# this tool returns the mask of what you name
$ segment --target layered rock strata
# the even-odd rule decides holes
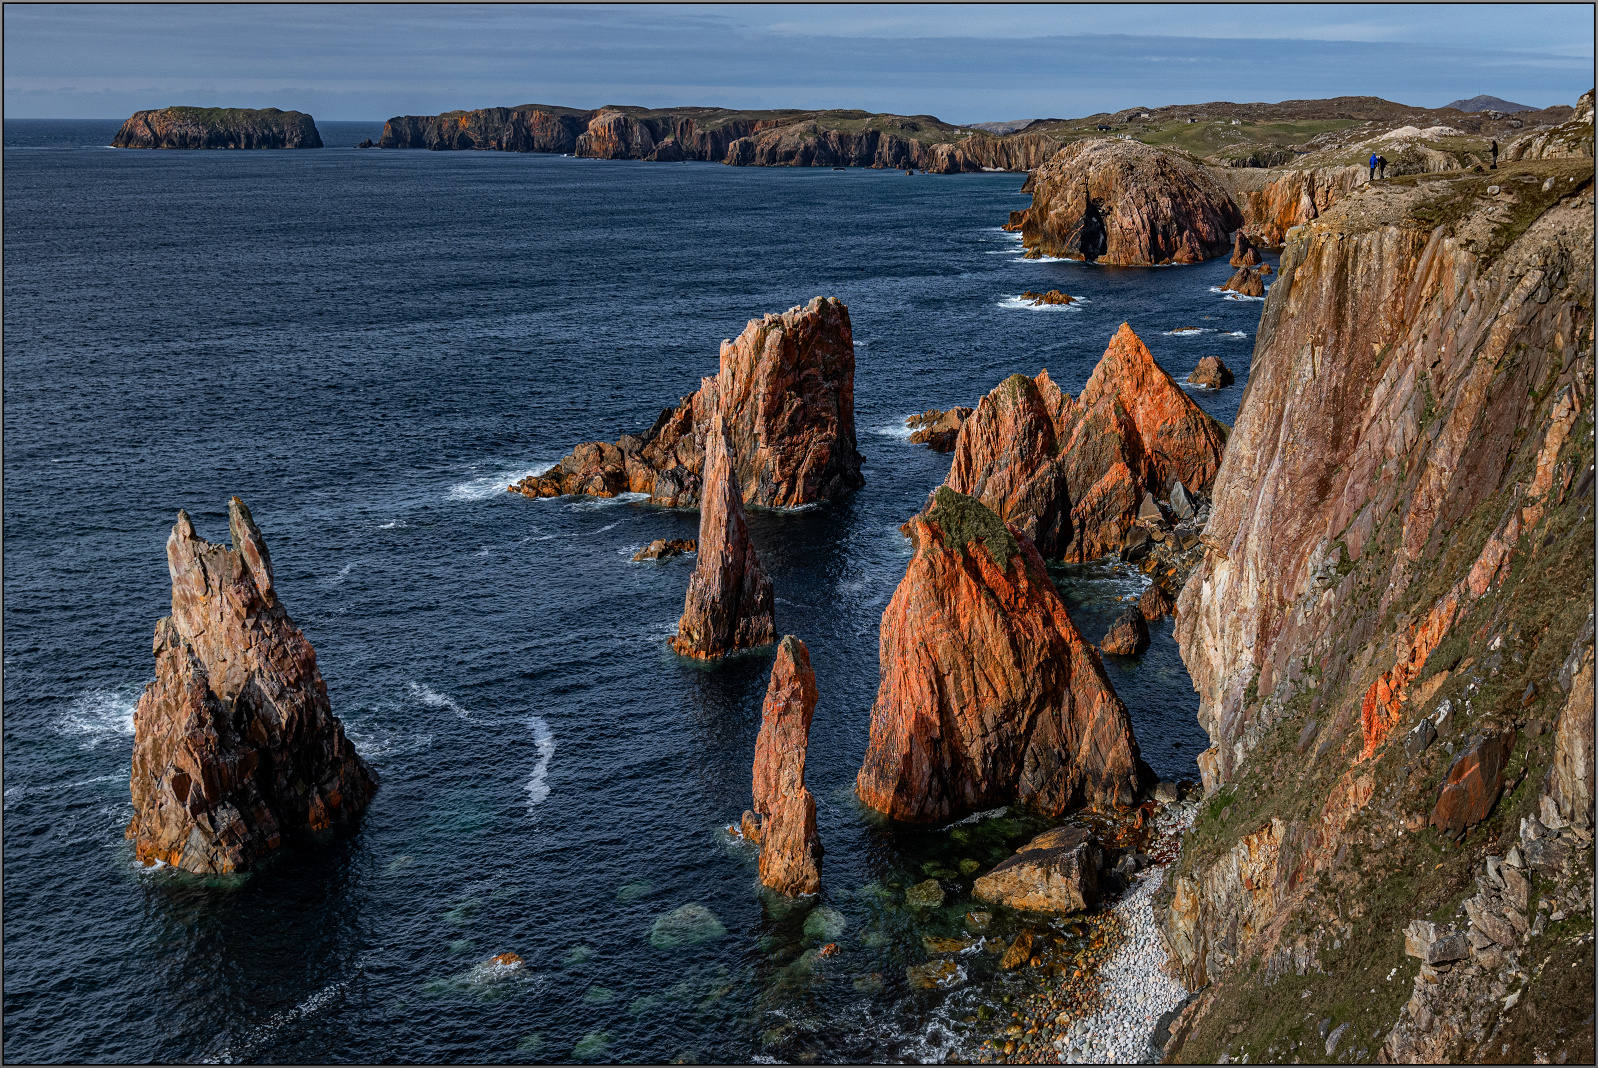
[[[809,733],[818,696],[806,644],[790,634],[780,642],[764,702],[762,723],[756,744],[753,771],[754,809],[744,815],[743,828],[760,845],[759,874],[764,886],[786,896],[818,893],[822,850],[817,830],[815,801],[804,780]]]
[[[184,107],[170,107],[165,109],[138,111],[126,120],[113,139],[112,147],[154,149],[291,149],[324,147],[311,115],[294,111]]]
[[[1201,489],[1213,482],[1225,446],[1226,430],[1200,409],[1159,365],[1126,323],[1122,325],[1076,399],[1061,391],[1044,370],[1034,379],[1014,374],[987,395],[961,427],[946,485],[956,492],[973,496],[1028,536],[1045,556],[1082,561],[1120,550],[1146,493],[1165,495],[1175,481]]]
[[[642,436],[624,435],[615,443],[595,442],[579,445],[554,467],[508,488],[529,497],[550,497],[576,493],[607,497],[625,492],[648,493],[653,503],[690,508],[699,502],[708,427],[720,417],[729,436],[735,481],[746,504],[785,509],[838,497],[864,484],[854,425],[854,349],[847,307],[835,299],[818,297],[806,305],[750,322],[736,340],[722,342],[719,372],[673,410],[668,408]]]
[[[977,501],[941,487],[930,510],[907,523],[915,554],[882,619],[880,645],[882,680],[872,714],[869,747],[856,784],[862,802],[892,818],[912,822],[938,822],[1001,804],[1019,804],[1053,816],[1082,805],[1130,805],[1148,779],[1124,706],[1113,692],[1095,651],[1081,638],[1031,541]]]
[[[767,644],[775,640],[773,585],[761,566],[749,537],[724,424],[717,417],[706,440],[704,498],[701,504],[696,568],[690,580],[678,633],[670,642],[677,653],[699,659],[714,659],[738,649]]]
[[[1550,910],[1591,932],[1591,833],[1573,825],[1547,835],[1541,816],[1563,767],[1590,766],[1590,726],[1562,746],[1558,727],[1591,649],[1593,580],[1593,205],[1591,164],[1542,161],[1385,186],[1350,197],[1292,233],[1266,302],[1246,392],[1214,492],[1203,562],[1179,596],[1175,634],[1200,697],[1200,720],[1214,744],[1199,761],[1211,797],[1158,908],[1173,967],[1201,995],[1181,1059],[1263,1058],[1274,1039],[1249,1007],[1367,968],[1374,977],[1404,965],[1402,929],[1413,920],[1446,922],[1472,879],[1515,849],[1544,860]],[[1524,963],[1569,957],[1569,947],[1485,901],[1476,907],[1508,918],[1519,966],[1485,920],[1447,985],[1465,1001],[1405,1000],[1407,986],[1377,984],[1368,1015],[1345,1020],[1349,1049],[1374,1054],[1399,1020],[1388,1056],[1528,1060],[1584,1032],[1550,974]]]
[[[135,709],[131,786],[134,815],[126,831],[142,864],[164,863],[195,873],[243,872],[290,839],[348,824],[366,805],[377,788],[377,776],[357,754],[331,710],[314,651],[279,601],[266,544],[241,499],[229,500],[231,548],[199,539],[187,514],[181,511],[165,547],[172,584],[172,614],[156,624],[154,644],[157,677],[144,690]]]
[[[1247,240],[1266,248],[1279,249],[1285,244],[1287,231],[1313,220],[1368,181],[1368,168],[1354,166],[1332,166],[1328,167],[1276,170],[1234,169],[1208,169],[1209,176],[1227,189],[1241,217],[1243,233]]]
[[[1195,263],[1228,252],[1232,234],[1244,221],[1225,190],[1201,168],[1177,154],[1128,140],[1091,139],[1068,144],[1035,171],[1030,183],[1034,201],[1019,220],[1023,241],[1030,253],[1116,265]]]

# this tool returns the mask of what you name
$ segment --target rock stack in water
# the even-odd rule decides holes
[[[616,443],[594,442],[580,445],[547,472],[526,478],[508,489],[533,498],[579,493],[609,498],[623,492],[648,493],[657,505],[691,507],[699,503],[705,467],[706,437],[714,418],[722,418],[729,439],[735,480],[744,502],[765,507],[793,507],[836,497],[863,485],[855,434],[853,402],[854,349],[847,307],[835,299],[816,297],[809,304],[751,321],[736,340],[722,342],[719,375],[707,379],[675,409],[666,409],[643,436],[623,435]]]
[[[916,552],[883,617],[880,640],[881,683],[872,715],[869,747],[856,784],[861,801],[894,819],[936,823],[1001,804],[1020,803],[1052,817],[1082,805],[1130,804],[1147,777],[1123,702],[1116,697],[1096,653],[1081,638],[1031,541],[977,501],[943,487],[936,492],[931,510],[906,524]]]
[[[172,614],[156,624],[154,646],[157,676],[140,697],[134,716],[135,738],[130,785],[135,812],[126,833],[142,863],[162,862],[197,873],[242,872],[289,837],[342,825],[362,810],[377,789],[377,776],[355,751],[330,707],[313,648],[288,615],[276,594],[267,547],[242,500],[229,500],[231,548],[197,538],[188,514],[181,512],[166,545],[172,588]]]
[[[1221,286],[1221,290],[1235,292],[1242,296],[1264,297],[1265,289],[1262,271],[1256,268],[1241,267]]]
[[[762,724],[757,741],[753,769],[754,810],[743,815],[744,833],[760,843],[759,874],[764,886],[788,896],[817,893],[820,886],[819,868],[822,851],[816,828],[815,798],[803,783],[810,727],[817,699],[815,680],[806,645],[791,634],[780,642],[764,703]]]
[[[111,147],[153,149],[295,149],[324,147],[311,115],[295,111],[186,107],[181,106],[137,112],[125,121],[113,140]]]
[[[1120,549],[1146,493],[1163,493],[1175,480],[1202,492],[1216,478],[1225,444],[1226,430],[1202,410],[1158,364],[1129,326],[1123,323],[1079,396],[1074,400],[1052,383],[1046,370],[1033,379],[1013,374],[984,398],[960,430],[946,487],[974,497],[1032,540],[1043,555],[1081,562]]]
[[[1260,254],[1241,229],[1234,236],[1234,248],[1228,264],[1234,267],[1258,266],[1262,261]]]
[[[731,451],[722,422],[717,417],[705,442],[705,491],[701,506],[697,564],[690,581],[677,636],[671,642],[678,654],[711,660],[734,650],[766,644],[775,640],[772,583],[762,570],[748,534],[742,502],[735,479]]]

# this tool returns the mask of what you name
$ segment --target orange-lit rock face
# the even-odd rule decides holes
[[[377,777],[356,753],[331,710],[313,649],[278,601],[266,546],[242,501],[230,499],[231,549],[198,539],[187,515],[181,512],[166,545],[172,588],[172,615],[159,621],[155,635],[156,679],[145,689],[134,712],[135,741],[130,785],[135,812],[127,831],[141,862],[159,861],[194,872],[221,873],[245,870],[289,836],[345,823],[364,807],[377,788]]]
[[[1032,205],[1021,226],[1025,246],[1042,254],[1114,265],[1176,264],[1197,263],[1231,249],[1231,234],[1243,221],[1227,192],[1207,173],[1181,156],[1129,140],[1089,139],[1066,146],[1034,172]]]
[[[1013,375],[987,395],[961,427],[946,485],[955,492],[971,495],[1028,536],[1043,555],[1081,562],[1119,549],[1146,491],[1163,497],[1174,478],[1196,491],[1206,490],[1218,470],[1225,441],[1225,429],[1202,411],[1158,364],[1129,327],[1123,323],[1077,399],[1062,392],[1044,370],[1034,379]]]
[[[697,562],[689,586],[678,632],[671,644],[680,655],[711,660],[734,650],[766,644],[775,640],[772,584],[761,568],[757,555],[749,539],[742,503],[733,476],[732,462],[723,427],[718,418],[707,438],[705,494],[701,504]]]
[[[1448,772],[1438,799],[1427,822],[1448,837],[1460,838],[1470,828],[1487,816],[1496,802],[1503,787],[1505,767],[1517,733],[1512,729],[1484,739],[1462,753]]]
[[[856,783],[861,801],[894,819],[932,823],[1005,803],[1020,803],[1054,816],[1081,805],[1130,804],[1146,774],[1124,706],[1114,693],[1095,652],[1081,639],[1031,542],[976,501],[940,487],[930,512],[908,522],[915,554],[883,617],[880,641],[881,684],[872,717],[869,749]]]
[[[817,697],[814,675],[805,643],[789,634],[780,643],[764,701],[762,725],[757,739],[753,769],[754,811],[761,821],[757,832],[761,850],[758,868],[763,885],[787,896],[818,893],[820,885],[819,865],[822,851],[816,829],[815,800],[804,781],[809,732]]]

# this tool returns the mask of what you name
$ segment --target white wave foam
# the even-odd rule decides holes
[[[73,700],[57,725],[58,732],[64,735],[80,737],[82,748],[94,749],[105,741],[116,741],[134,734],[133,714],[141,687],[130,685],[113,690],[101,689],[86,691]]]
[[[576,500],[566,504],[567,511],[584,511],[610,507],[649,499],[651,494],[639,492],[625,492],[609,498],[589,497],[581,497]]]
[[[1209,286],[1210,292],[1223,296],[1226,299],[1240,301],[1264,301],[1264,297],[1249,296],[1226,290],[1219,286]],[[1267,293],[1270,287],[1266,286]]]
[[[997,306],[1012,309],[1021,309],[1035,311],[1065,311],[1075,308],[1079,305],[1087,302],[1086,298],[1078,298],[1070,304],[1036,304],[1019,296],[1007,296],[997,302]]]
[[[349,980],[341,980],[318,991],[291,1008],[275,1014],[265,1023],[249,1033],[237,1049],[225,1048],[203,1059],[202,1063],[222,1064],[247,1063],[253,1051],[270,1040],[285,1027],[299,1020],[319,1012],[331,1005],[341,996],[349,984]]]
[[[1163,332],[1168,336],[1185,337],[1217,332],[1210,328],[1185,327]]]
[[[1225,332],[1225,336],[1244,338],[1249,336],[1248,332],[1240,331],[1232,331],[1230,332]]]
[[[463,720],[472,721],[472,716],[450,697],[439,693],[425,684],[410,682],[408,688],[412,696],[426,707],[437,709],[446,709],[453,712]]]
[[[387,523],[380,524],[379,529],[399,529],[408,528],[410,525],[400,520],[394,520]]]
[[[548,767],[556,747],[555,738],[546,723],[541,717],[533,716],[528,720],[528,726],[532,729],[539,756],[531,776],[527,782],[528,808],[532,809],[548,796],[549,788],[546,782]]]
[[[903,439],[907,439],[915,432],[907,425],[907,421],[912,415],[921,413],[909,413],[896,422],[872,428],[871,432],[878,435]]]
[[[1007,806],[1001,806],[995,809],[974,813],[940,829],[947,830],[979,822],[985,819],[1002,816],[1008,811]]]
[[[484,500],[506,492],[508,487],[529,476],[542,475],[556,465],[557,461],[550,461],[523,468],[504,469],[495,474],[472,479],[451,485],[446,493],[449,500]]]
[[[355,561],[347,564],[335,575],[325,580],[325,584],[331,586],[336,586],[341,584],[351,571],[356,565]]]

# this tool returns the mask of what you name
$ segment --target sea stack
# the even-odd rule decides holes
[[[135,812],[126,832],[143,864],[161,862],[196,873],[242,872],[288,839],[348,823],[372,799],[378,777],[354,749],[331,709],[314,650],[277,598],[267,546],[241,499],[229,500],[231,548],[198,538],[188,515],[181,511],[166,544],[172,587],[172,614],[158,622],[155,632],[156,679],[148,685],[135,708],[131,790]]]
[[[760,844],[759,872],[761,881],[768,888],[788,896],[818,893],[820,885],[819,867],[822,850],[817,832],[815,799],[803,782],[809,734],[817,697],[814,675],[805,643],[790,634],[781,639],[764,703],[762,725],[757,739],[753,770],[754,811],[744,815],[743,826]]]
[[[1229,261],[1229,265],[1235,267],[1259,266],[1262,261],[1260,254],[1243,231],[1239,230],[1234,236],[1234,249]]]
[[[112,142],[112,147],[156,149],[291,149],[324,147],[312,117],[300,112],[268,109],[206,108],[178,106],[137,112],[125,121]]]
[[[861,802],[897,820],[938,823],[1002,804],[1022,804],[1051,817],[1081,806],[1132,804],[1149,773],[1139,754],[1125,706],[1114,693],[1096,653],[1082,640],[1031,541],[976,500],[940,487],[930,510],[906,524],[916,552],[883,617],[880,640],[881,683],[872,715],[869,747],[856,784]]]
[[[1226,253],[1232,247],[1231,234],[1242,226],[1243,218],[1224,189],[1202,169],[1181,155],[1129,140],[1096,138],[1065,145],[1029,178],[1034,203],[1017,220],[1029,255],[1044,255],[1116,265],[1190,264]]]
[[[1035,379],[1013,374],[986,396],[960,430],[946,487],[976,497],[1003,520],[1024,532],[1044,556],[1082,562],[1120,549],[1146,494],[1164,496],[1174,481],[1203,492],[1218,473],[1226,438],[1225,428],[1205,414],[1157,362],[1127,324],[1122,324],[1077,399],[1063,393],[1044,370]]]
[[[735,479],[732,458],[723,423],[718,416],[706,438],[704,498],[701,503],[697,563],[689,585],[677,636],[672,639],[672,646],[680,655],[711,660],[737,649],[763,645],[775,640],[772,583],[762,570],[748,534],[742,502]]]
[[[734,479],[746,504],[787,509],[840,496],[864,484],[855,433],[853,396],[854,348],[847,307],[835,298],[817,297],[807,304],[751,321],[737,339],[722,342],[718,376],[702,379],[699,390],[685,397],[676,409],[666,409],[643,435],[623,435],[615,444],[596,442],[581,445],[552,469],[508,488],[529,497],[582,493],[605,497],[628,491],[650,493],[653,503],[690,508],[699,502],[705,466],[707,432],[715,418],[722,418],[728,438]]]
[[[1217,389],[1231,385],[1235,380],[1233,374],[1217,356],[1204,356],[1198,363],[1195,369],[1188,377],[1187,382],[1208,388]]]

